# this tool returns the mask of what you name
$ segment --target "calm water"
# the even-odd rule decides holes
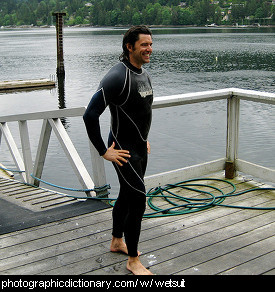
[[[146,67],[152,77],[155,96],[159,96],[233,87],[271,92],[275,92],[275,28],[235,29],[180,28],[175,29],[154,29],[153,46],[154,50],[151,61]],[[83,106],[87,105],[99,82],[112,65],[116,64],[121,51],[121,42],[124,29],[64,28],[64,52],[66,76],[65,85],[65,97],[61,99],[57,89],[0,94],[0,115],[12,114]],[[154,111],[153,122],[150,138],[152,150],[149,161],[147,174],[153,174],[223,157],[225,153],[226,127],[226,101],[217,101],[208,103],[169,108]],[[0,30],[0,80],[47,78],[56,72],[56,47],[55,28],[51,29]],[[239,157],[269,167],[275,167],[275,115],[274,106],[245,102],[241,102],[241,120]],[[78,187],[78,183],[55,137],[52,137],[42,179],[70,187]],[[66,119],[66,127],[76,147],[88,168],[90,170],[89,150],[86,134],[81,118]],[[41,124],[37,122],[30,123],[31,140],[34,156],[39,136]],[[14,167],[5,145],[2,142],[0,156],[0,162],[10,167]],[[111,166],[107,163],[108,182],[112,184],[112,190],[116,192],[117,183]],[[109,114],[107,110],[102,117],[103,136],[107,137],[109,125]],[[10,125],[17,140],[18,134],[15,125]]]

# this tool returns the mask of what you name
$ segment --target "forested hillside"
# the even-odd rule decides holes
[[[204,0],[187,0],[183,1],[177,0],[1,0],[0,5],[0,26],[10,26],[29,25],[40,26],[53,24],[52,12],[66,12],[65,25],[95,25],[104,26],[127,25],[141,24],[152,25],[204,25],[214,23],[218,25],[225,24],[253,24],[257,23],[264,24],[275,24],[275,1],[259,0],[249,0],[245,1],[239,0],[224,1]]]

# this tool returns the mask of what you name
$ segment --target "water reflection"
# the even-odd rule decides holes
[[[63,74],[57,74],[57,78],[58,92],[58,101],[59,105],[58,107],[59,109],[63,109],[66,108],[65,93],[65,75]],[[61,120],[62,123],[66,130],[67,129],[69,128],[69,122],[67,118],[66,117],[62,117]]]
[[[63,75],[59,75],[58,77],[57,75],[58,85],[58,95],[59,107],[57,108],[62,109],[66,108],[65,95],[65,76]]]

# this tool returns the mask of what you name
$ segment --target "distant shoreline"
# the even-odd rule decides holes
[[[151,28],[271,28],[275,27],[275,25],[261,25],[257,24],[251,25],[220,25],[211,24],[202,26],[188,25],[147,25]],[[33,26],[35,25],[22,25],[18,26],[13,25],[9,26],[1,26],[0,29],[26,29],[35,28],[39,29],[48,28],[55,28],[55,26],[53,25]],[[96,26],[84,24],[83,25],[79,25],[69,26],[64,25],[64,28],[82,28],[80,27],[87,28],[126,28],[131,26],[133,25],[125,26],[120,25],[112,26],[102,26],[94,25]]]

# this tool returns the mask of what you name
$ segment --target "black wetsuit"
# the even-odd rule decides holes
[[[84,120],[90,140],[98,151],[100,155],[104,155],[107,150],[100,133],[99,117],[108,105],[111,113],[111,128],[107,146],[110,146],[115,142],[115,148],[120,149],[129,150],[131,156],[128,161],[121,167],[114,163],[115,168],[117,172],[120,184],[120,192],[113,210],[113,237],[121,238],[124,232],[129,256],[137,256],[137,247],[139,239],[142,216],[144,214],[146,202],[144,180],[144,176],[147,163],[147,139],[151,123],[152,113],[153,92],[149,75],[144,68],[138,69],[126,61],[117,64],[108,72],[101,82],[97,92],[93,96],[84,115]]]

